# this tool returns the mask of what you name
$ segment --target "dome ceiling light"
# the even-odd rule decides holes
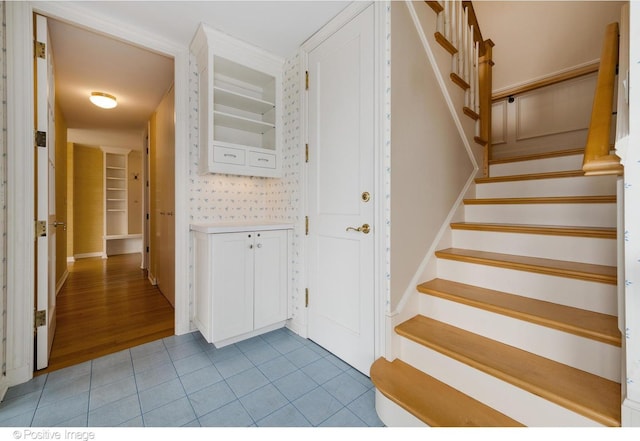
[[[117,107],[117,101],[115,96],[106,93],[100,92],[92,92],[90,96],[90,101],[95,105],[102,108],[107,109],[111,109]]]

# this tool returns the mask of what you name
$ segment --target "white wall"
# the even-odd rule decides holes
[[[89,129],[69,128],[67,131],[67,141],[72,143],[99,146],[106,146],[124,148],[128,149],[141,150],[146,146],[144,135],[144,131],[134,130],[116,130],[94,129]]]
[[[493,56],[495,63],[493,70],[493,92],[512,87],[599,59],[606,24],[619,20],[622,1],[473,1],[483,38],[494,41]]]

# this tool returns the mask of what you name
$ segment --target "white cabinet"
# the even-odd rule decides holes
[[[283,59],[201,24],[191,44],[191,51],[196,57],[198,67],[199,89],[199,173],[221,173],[268,177],[281,177],[281,96]]]
[[[208,342],[221,347],[283,326],[290,316],[288,306],[290,272],[289,261],[292,230],[288,227],[263,226],[240,232],[238,227],[229,229],[192,226],[193,234],[194,284],[194,323]]]

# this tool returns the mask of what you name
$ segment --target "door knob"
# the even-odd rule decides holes
[[[361,232],[365,234],[368,234],[370,231],[370,225],[365,223],[360,227],[348,227],[347,226],[346,231],[354,231]]]

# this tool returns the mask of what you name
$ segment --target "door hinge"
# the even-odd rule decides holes
[[[148,245],[146,248],[146,252],[149,253],[150,251],[150,249]]]
[[[309,90],[309,72],[307,71],[305,71],[305,90]]]
[[[36,328],[47,325],[46,324],[46,310],[37,310],[39,311],[35,311],[34,322],[35,329]]]
[[[35,145],[38,147],[46,147],[46,139],[47,135],[46,132],[42,131],[36,131],[35,134]]]
[[[305,288],[305,307],[308,307],[309,303],[309,289],[307,288]]]
[[[305,216],[305,235],[308,235],[309,233],[309,217],[307,216]]]
[[[309,145],[307,142],[305,145],[305,162],[308,163],[309,161]]]
[[[45,59],[46,57],[46,45],[44,42],[34,41],[34,54],[36,58],[40,58]]]
[[[39,237],[46,237],[47,233],[47,228],[46,221],[40,220],[36,220],[35,223],[35,234],[36,238]]]

